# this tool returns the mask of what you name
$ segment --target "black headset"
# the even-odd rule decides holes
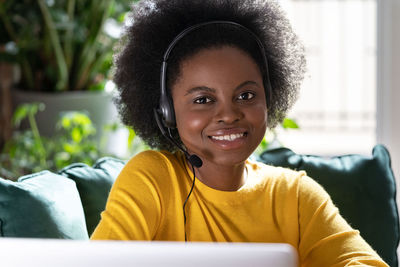
[[[190,190],[183,205],[183,209],[185,233],[185,241],[187,241],[186,224],[186,219],[185,206],[193,190],[195,183],[195,171],[194,167],[199,168],[202,166],[203,162],[198,156],[194,154],[190,155],[187,150],[182,147],[172,136],[171,129],[176,128],[176,122],[174,108],[172,99],[168,96],[166,82],[167,66],[168,66],[167,62],[171,52],[179,41],[188,34],[197,29],[210,24],[219,24],[232,25],[241,29],[251,35],[258,44],[262,57],[264,63],[262,67],[263,68],[263,78],[267,99],[267,107],[270,106],[272,94],[272,88],[270,83],[267,58],[265,52],[263,44],[256,34],[242,25],[231,21],[216,20],[197,24],[187,28],[178,34],[169,45],[164,54],[160,77],[160,87],[161,91],[160,96],[159,106],[153,110],[156,122],[161,132],[171,143],[179,148],[185,155],[187,159],[192,166],[193,176],[193,182]]]
[[[263,66],[263,70],[266,74],[264,78],[264,86],[266,90],[267,98],[267,102],[268,108],[271,101],[271,96],[272,90],[269,78],[268,71],[268,64],[266,55],[264,47],[261,41],[256,34],[255,34],[250,30],[242,25],[235,22],[229,21],[224,21],[216,20],[197,24],[187,28],[178,34],[174,39],[169,45],[163,57],[163,61],[161,69],[160,81],[160,85],[161,91],[159,105],[157,111],[161,116],[164,127],[170,128],[172,129],[176,127],[175,112],[174,113],[173,103],[167,92],[166,78],[168,62],[169,55],[179,41],[188,34],[201,27],[212,24],[221,24],[232,25],[237,27],[243,30],[253,36],[259,47],[262,57],[264,63]]]
[[[158,108],[154,109],[154,115],[158,126],[163,135],[173,144],[183,151],[191,164],[195,167],[201,167],[202,163],[201,159],[195,155],[190,155],[177,141],[172,138],[171,129],[176,128],[176,122],[174,109],[172,100],[168,95],[167,91],[166,78],[169,55],[179,41],[188,34],[204,26],[212,24],[222,24],[235,26],[251,35],[258,44],[262,57],[264,63],[262,67],[264,68],[262,73],[265,73],[263,79],[267,97],[267,106],[270,106],[272,94],[272,89],[268,73],[268,63],[263,44],[256,34],[244,26],[236,22],[219,20],[215,20],[202,23],[196,24],[187,28],[178,34],[169,45],[164,54],[161,68],[160,79],[160,99]]]

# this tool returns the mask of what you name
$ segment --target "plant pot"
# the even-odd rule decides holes
[[[40,102],[45,104],[45,110],[36,114],[36,119],[39,131],[41,135],[50,137],[53,136],[56,130],[56,124],[59,119],[62,112],[67,111],[82,111],[87,112],[92,122],[96,129],[96,137],[99,141],[104,133],[103,129],[104,125],[110,124],[119,121],[117,110],[112,100],[112,94],[105,92],[93,92],[89,91],[69,92],[55,93],[29,92],[13,89],[13,103],[15,107],[23,103],[27,103]],[[126,148],[126,142],[122,142],[121,133],[108,134],[107,151],[118,155],[122,155],[121,149]],[[22,129],[28,127],[28,122],[24,121],[21,126]]]

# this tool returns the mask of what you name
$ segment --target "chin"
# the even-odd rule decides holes
[[[217,165],[224,166],[232,166],[242,164],[250,157],[251,153],[250,154],[246,153],[240,153],[232,151],[223,151],[219,153],[214,153],[212,154],[206,153],[203,155],[204,159],[201,157],[203,161],[207,162],[211,162]]]

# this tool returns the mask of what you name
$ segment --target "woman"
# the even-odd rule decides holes
[[[248,159],[263,138],[267,127],[272,128],[283,118],[295,99],[305,70],[304,50],[276,2],[249,0],[234,1],[228,0],[161,0],[157,1],[142,1],[134,7],[133,24],[128,29],[124,45],[116,60],[115,81],[120,91],[119,108],[123,121],[134,128],[137,134],[151,146],[160,151],[146,151],[132,158],[121,173],[114,185],[100,223],[91,239],[256,242],[273,242],[288,243],[297,248],[301,266],[341,266],[358,265],[387,266],[360,236],[358,231],[352,229],[340,215],[325,190],[304,173],[265,165]]]

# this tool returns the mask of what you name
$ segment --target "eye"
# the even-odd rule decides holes
[[[206,104],[212,102],[212,99],[208,97],[207,97],[203,96],[205,97],[200,97],[196,98],[193,102],[196,104]]]
[[[238,97],[239,100],[249,100],[255,97],[255,94],[251,92],[245,92],[241,93]]]

